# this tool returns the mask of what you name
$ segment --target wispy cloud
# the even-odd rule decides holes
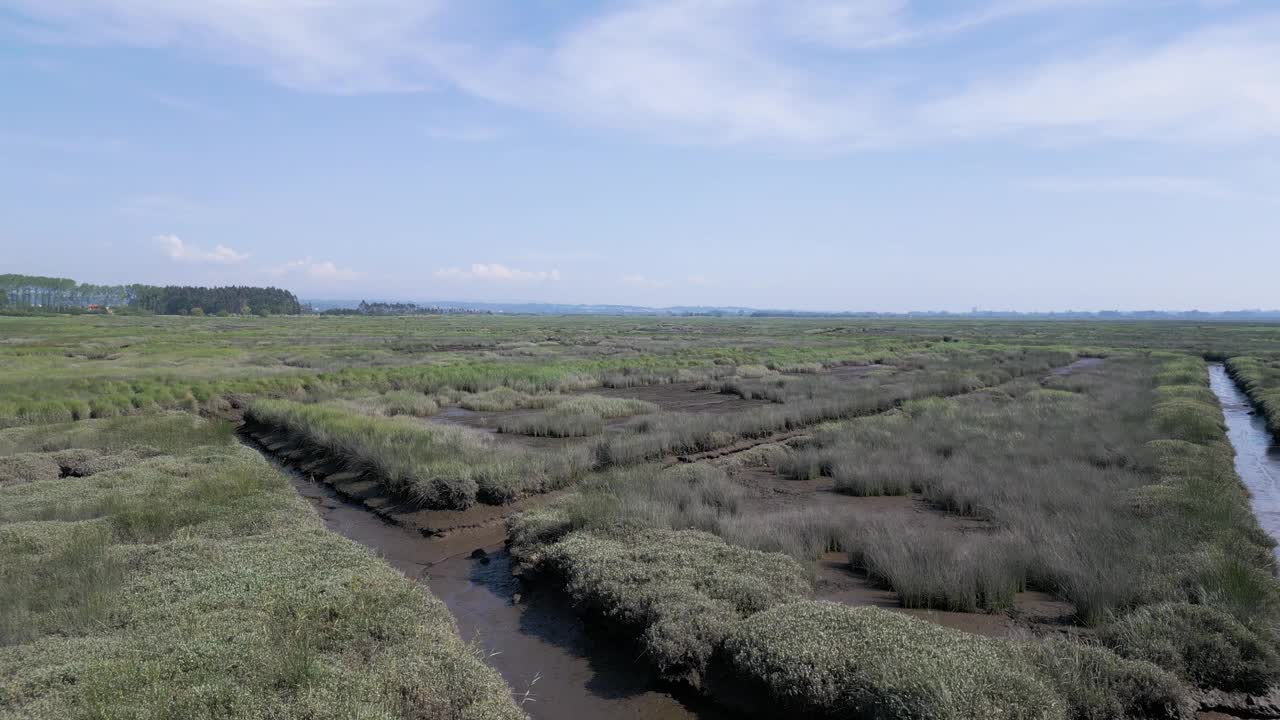
[[[288,0],[270,3],[216,0],[195,3],[154,0],[9,0],[46,39],[180,49],[259,70],[278,83],[319,93],[408,92],[450,86],[487,101],[680,141],[787,143],[836,149],[1013,137],[1040,141],[1064,134],[1091,140],[1128,139],[1191,142],[1245,141],[1280,136],[1280,16],[1271,11],[1246,13],[1204,2],[1183,34],[1144,28],[1144,34],[1082,35],[1065,45],[1023,47],[1014,62],[976,62],[942,66],[912,52],[986,30],[1012,18],[1053,20],[1077,12],[1162,13],[1164,0],[987,0],[948,10],[917,0],[664,0],[611,4],[573,16],[542,39],[502,40],[499,33],[477,33],[483,42],[449,33],[453,20],[485,21],[461,0]],[[470,141],[494,139],[492,128],[442,125],[425,130],[434,138]]]
[[[207,208],[184,197],[165,193],[147,193],[127,197],[118,204],[116,211],[122,215],[136,218],[170,220],[188,219],[208,212]]]
[[[457,126],[433,125],[423,129],[427,136],[437,140],[469,143],[490,142],[498,140],[504,136],[504,132],[497,128],[485,126]]]
[[[333,261],[314,261],[311,257],[291,261],[267,270],[268,274],[278,277],[299,276],[318,281],[327,282],[340,282],[358,279],[364,276],[363,272],[337,266]]]
[[[1103,138],[1218,142],[1280,136],[1280,50],[1280,15],[1204,29],[1154,46],[1113,47],[1054,60],[1006,76],[979,80],[963,91],[923,106],[920,114],[937,135],[982,137],[1009,133],[1060,132]]]
[[[1076,193],[1130,193],[1176,195],[1191,195],[1209,197],[1224,197],[1232,194],[1230,189],[1219,181],[1207,178],[1172,176],[1099,176],[1095,177],[1061,176],[1057,177],[1040,177],[1027,180],[1024,185],[1033,189],[1053,192]]]
[[[669,286],[671,282],[652,278],[639,274],[629,274],[620,278],[621,283],[631,287],[647,289],[661,289]]]
[[[544,271],[530,271],[512,268],[499,264],[487,264],[477,263],[471,265],[469,269],[462,269],[455,267],[438,269],[434,272],[434,276],[443,280],[460,281],[476,281],[522,283],[558,282],[561,278],[560,272],[555,269]]]
[[[198,2],[171,2],[164,0],[11,0],[11,4],[34,21],[25,28],[31,37],[52,41],[122,44],[147,47],[174,47],[205,54],[223,62],[260,68],[275,82],[298,89],[343,93],[420,90],[432,83],[425,70],[420,47],[444,3],[440,0],[282,0],[278,2],[246,2],[242,0],[202,0]]]
[[[185,242],[177,236],[172,234],[156,236],[154,240],[164,253],[173,260],[178,262],[212,264],[235,264],[243,262],[249,258],[249,254],[240,252],[221,244],[215,245],[212,250],[206,250],[198,246]]]

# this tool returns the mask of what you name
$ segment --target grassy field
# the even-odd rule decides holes
[[[0,487],[0,585],[0,717],[167,718],[225,717],[392,718],[406,717],[523,718],[504,683],[459,637],[445,606],[356,544],[325,531],[309,507],[259,454],[232,442],[229,425],[179,414],[144,418],[120,418],[41,428],[41,432],[0,432],[0,447],[34,463],[46,456],[64,467],[69,456],[92,459],[72,477],[10,477]],[[0,465],[11,468],[11,454]]]
[[[0,602],[0,706],[9,717],[521,717],[510,688],[458,636],[445,606],[365,550],[326,531],[278,470],[234,437],[237,422],[289,443],[288,465],[334,468],[396,500],[383,517],[431,535],[451,521],[465,533],[503,521],[516,567],[527,579],[562,587],[578,612],[635,645],[637,662],[730,704],[821,717],[1189,718],[1200,690],[1261,694],[1280,680],[1280,593],[1271,541],[1259,528],[1235,471],[1218,404],[1207,384],[1206,359],[1222,360],[1275,426],[1280,326],[1238,324],[667,318],[401,317],[204,318],[83,316],[0,318],[0,524],[4,595]]]

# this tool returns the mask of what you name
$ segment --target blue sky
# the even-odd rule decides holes
[[[569,0],[0,0],[0,271],[54,274],[94,282],[277,284],[309,297],[741,305],[814,309],[1224,309],[1280,306],[1280,4],[1239,0],[677,0],[586,2]]]

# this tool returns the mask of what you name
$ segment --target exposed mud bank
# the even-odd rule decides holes
[[[296,452],[274,453],[262,440],[284,447],[267,433],[245,429],[242,438],[287,471],[296,490],[313,503],[328,528],[370,548],[407,576],[424,584],[449,607],[464,640],[470,640],[507,682],[524,709],[534,720],[599,717],[668,720],[717,720],[725,716],[707,700],[685,688],[673,687],[658,680],[647,662],[627,646],[580,619],[557,586],[545,583],[524,581],[512,575],[505,547],[505,516],[519,510],[516,506],[504,506],[497,520],[428,533],[428,525],[441,526],[444,522],[425,523],[385,509],[377,514],[356,495],[343,492],[351,483],[326,484],[324,471],[336,469],[332,460],[308,460]]]
[[[425,536],[453,537],[464,531],[481,539],[471,547],[501,542],[505,536],[505,521],[510,515],[557,497],[558,492],[529,496],[505,505],[476,504],[463,510],[443,510],[425,509],[395,496],[375,477],[363,470],[351,467],[342,459],[273,427],[246,420],[239,428],[241,438],[280,465],[302,477],[324,484],[341,497],[364,508],[386,522],[406,528]]]
[[[1227,427],[1228,438],[1235,451],[1235,469],[1249,491],[1251,506],[1263,530],[1280,543],[1280,446],[1268,430],[1265,418],[1258,412],[1240,387],[1232,380],[1223,364],[1210,365],[1210,383],[1221,404]],[[1276,548],[1277,558],[1280,561],[1280,548]]]

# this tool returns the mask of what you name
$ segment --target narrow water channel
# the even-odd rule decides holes
[[[727,716],[693,692],[670,688],[654,677],[644,659],[606,637],[596,635],[573,614],[563,595],[550,588],[526,587],[511,575],[508,557],[501,544],[487,546],[485,558],[471,558],[473,547],[426,537],[386,523],[362,507],[344,500],[329,488],[285,469],[298,493],[312,502],[328,528],[372,549],[407,576],[425,584],[451,611],[465,640],[477,642],[487,657],[486,661],[500,672],[525,710],[535,720],[570,718],[619,718],[665,720],[712,720]]]
[[[1235,468],[1250,492],[1252,508],[1262,528],[1271,536],[1280,542],[1280,446],[1267,430],[1264,418],[1255,412],[1248,398],[1232,379],[1222,364],[1211,364],[1210,369],[1211,387],[1221,403],[1228,430],[1228,437],[1235,450]],[[1276,556],[1280,560],[1280,547]]]

